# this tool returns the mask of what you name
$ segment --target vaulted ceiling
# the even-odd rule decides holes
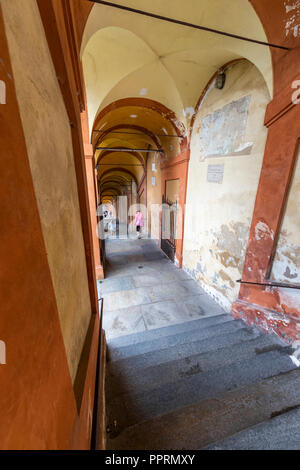
[[[162,158],[169,158],[179,153],[188,135],[189,126],[199,98],[212,75],[228,62],[240,58],[245,58],[254,63],[263,75],[272,97],[273,81],[270,51],[268,47],[193,29],[101,5],[95,4],[92,9],[83,35],[82,58],[86,87],[91,140],[95,148],[162,149]],[[118,0],[117,3],[135,8],[263,41],[267,40],[262,26],[253,8],[248,0],[172,0]],[[123,178],[128,178],[130,172],[138,185],[143,177],[144,168],[142,162],[146,164],[147,152],[113,152],[104,154],[105,150],[96,150],[96,158],[100,179],[111,168],[111,180],[115,176],[119,163],[123,163]]]

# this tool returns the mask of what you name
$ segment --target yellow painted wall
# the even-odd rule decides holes
[[[174,180],[170,180],[166,181],[166,185],[165,192],[167,200],[173,203],[174,204],[179,202],[179,196],[180,180],[178,179],[172,179]]]
[[[264,118],[266,107],[270,99],[268,89],[262,76],[254,65],[245,60],[230,67],[227,71],[227,79],[223,91],[211,86],[201,105],[196,118],[191,141],[191,157],[189,169],[183,257],[183,267],[228,310],[238,294],[239,286],[236,282],[241,277],[256,194],[265,146],[267,130],[264,126]],[[246,147],[250,143],[254,144],[250,155],[234,156],[225,156],[204,158],[206,151],[200,138],[202,127],[207,120],[202,120],[215,112],[220,112],[216,120],[217,132],[223,131],[220,121],[225,106],[246,96],[251,96],[244,134],[239,140],[239,145],[243,139]],[[224,174],[222,184],[207,181],[208,165],[221,165],[224,164]],[[226,138],[234,134],[237,121],[236,116],[229,124],[229,131],[224,139],[224,149],[226,146]]]
[[[178,119],[187,127],[192,116],[199,96],[199,90],[203,89],[212,74],[225,63],[243,56],[255,64],[265,78],[271,94],[273,89],[273,78],[270,52],[269,48],[227,37],[193,29],[97,4],[95,4],[88,19],[81,49],[86,83],[90,124],[91,129],[97,110],[121,97],[140,96],[158,101],[172,109],[176,114]],[[267,41],[263,27],[249,0],[190,0],[186,2],[176,0],[130,0],[130,6],[139,9],[251,38]],[[120,4],[128,5],[128,0],[119,0]]]
[[[126,152],[115,152],[107,155],[102,158],[99,162],[99,174],[100,180],[102,174],[110,169],[118,168],[119,167],[123,167],[131,172],[136,178],[138,183],[140,182],[144,174],[144,168],[140,160],[131,154],[127,154]],[[125,176],[128,177],[127,173]]]
[[[121,80],[118,83],[105,98],[101,105],[102,109],[113,101],[129,97],[150,98],[163,104],[174,111],[177,116],[183,115],[183,108],[180,96],[176,87],[169,74],[159,59],[155,57],[150,63],[142,67],[138,66],[137,70],[129,74]]]
[[[47,43],[36,0],[1,0],[14,76],[17,95],[23,125],[34,185],[57,303],[71,376],[74,380],[86,333],[90,319],[91,311],[83,237],[82,232],[71,136],[68,118]]]
[[[101,30],[97,31],[95,35],[90,39],[82,58],[85,81],[87,92],[87,97],[90,129],[93,129],[93,123],[99,108],[100,104],[113,87],[124,77],[143,65],[154,60],[156,56],[147,45],[137,38],[135,34],[120,28],[112,27],[108,27]]]

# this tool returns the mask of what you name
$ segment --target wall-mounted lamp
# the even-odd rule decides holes
[[[215,83],[216,88],[221,90],[222,89],[224,88],[226,80],[226,73],[222,70],[223,71],[219,71],[216,78],[216,85]]]

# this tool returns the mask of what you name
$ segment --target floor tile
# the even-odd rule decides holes
[[[182,316],[181,307],[173,301],[164,301],[141,306],[141,312],[143,315],[147,329],[153,329],[162,327],[167,326],[171,324],[175,324],[185,320],[185,316],[186,315]]]
[[[224,312],[188,274],[174,265],[157,246],[156,242],[150,239],[143,239],[139,240],[135,239],[107,240],[106,245],[107,264],[106,269],[106,279],[102,282],[97,284],[99,296],[104,296],[104,326],[108,338],[131,334],[135,332],[158,328],[199,318],[205,315],[214,315]]]
[[[105,311],[103,318],[103,327],[106,333],[107,339],[117,337],[134,333],[138,332],[145,331],[146,328],[145,323],[141,314],[141,306],[137,307],[132,307],[119,310],[109,311]]]
[[[212,315],[220,313],[224,313],[224,310],[212,299],[206,294],[204,295],[198,295],[192,296],[183,300],[177,300],[178,305],[182,308],[183,311],[186,311],[186,314],[192,318],[195,317],[207,315]]]
[[[151,301],[146,288],[138,288],[130,290],[125,291],[121,291],[105,294],[103,295],[104,301],[104,307],[106,311],[130,307],[147,303]]]
[[[99,283],[99,288],[98,290],[102,296],[108,293],[134,289],[136,286],[132,278],[133,277],[126,276],[128,277],[122,277],[107,279],[103,282]]]

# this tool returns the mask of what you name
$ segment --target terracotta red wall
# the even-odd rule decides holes
[[[1,150],[0,169],[0,215],[3,222],[0,234],[0,293],[1,297],[0,338],[7,345],[7,365],[1,365],[0,384],[0,443],[2,449],[48,449],[87,448],[89,444],[90,422],[95,366],[95,352],[98,338],[95,326],[81,411],[78,415],[68,367],[42,232],[16,96],[2,17],[0,8],[0,46],[2,62],[0,77],[6,84],[6,105],[0,105],[0,146]],[[287,18],[282,0],[272,0],[272,15],[269,0],[251,0],[265,27],[269,41],[288,45],[292,51],[272,51],[275,78],[274,97],[267,110],[266,121],[269,133],[250,234],[243,279],[260,283],[266,279],[274,250],[294,165],[296,145],[300,136],[300,106],[291,104],[292,82],[300,77],[299,37],[285,36],[284,23]],[[62,7],[66,2],[41,0],[40,7],[51,52],[72,126],[72,134],[90,285],[90,293],[94,311],[98,309],[94,269],[92,230],[89,213],[88,194],[80,119],[81,104],[78,100],[76,80],[73,69],[77,59],[75,47],[72,55],[69,50],[71,39],[66,32]],[[243,285],[232,312],[250,322],[256,322],[267,330],[273,330],[287,339],[297,339],[300,314],[289,302],[281,300],[279,288],[251,287]],[[180,204],[184,205],[189,154],[187,150],[171,161],[162,164],[162,188],[168,179],[180,178]],[[83,7],[86,16],[90,7],[89,2],[77,3],[79,15]],[[177,240],[176,255],[179,261],[182,254],[182,240]],[[255,236],[260,222],[267,228],[259,238]],[[78,23],[77,47],[84,25],[84,21]]]
[[[145,174],[137,189],[138,199],[139,197],[139,202],[141,202],[141,197],[143,197],[145,202],[145,205],[147,205],[147,181],[146,174]]]
[[[0,382],[0,449],[88,449],[90,445],[91,421],[93,406],[99,327],[99,320],[96,316],[83,387],[83,398],[78,412],[69,370],[41,225],[17,99],[1,7],[0,8],[0,47],[1,55],[0,78],[6,85],[6,104],[0,104],[0,121],[1,125],[0,142],[1,153],[0,166],[0,214],[3,224],[0,234],[0,255],[1,259],[0,282],[1,309],[0,324],[0,339],[6,343],[7,365],[1,365]],[[67,3],[63,0],[43,1],[39,3],[47,37],[71,124],[74,155],[88,270],[91,301],[94,314],[98,314],[98,307],[91,226],[89,215],[88,192],[80,118],[81,103],[77,88],[74,57],[71,50],[74,44],[67,33],[65,24]]]
[[[288,6],[293,2],[272,1],[272,14],[270,14],[270,2],[266,0],[250,0],[263,23],[269,42],[284,45],[292,50],[287,51],[271,48],[274,76],[274,96],[266,111],[265,124],[268,128],[268,136],[263,163],[246,256],[243,275],[243,281],[258,283],[268,282],[268,277],[285,207],[286,200],[294,167],[297,147],[300,136],[300,106],[292,103],[292,95],[295,90],[291,87],[295,80],[300,80],[300,35],[286,34],[285,26],[289,18]],[[293,300],[290,293],[283,296],[282,289],[273,287],[255,286],[245,284],[241,286],[239,297],[232,309],[235,316],[243,318],[250,323],[257,323],[267,331],[274,331],[287,341],[299,339],[300,312],[293,304]]]
[[[1,309],[0,324],[1,339],[7,344],[7,364],[1,366],[0,381],[0,448],[5,449],[29,449],[70,448],[74,423],[76,415],[76,406],[60,326],[58,314],[33,186],[30,169],[14,85],[2,14],[0,8],[0,47],[3,66],[0,69],[0,79],[6,83],[6,105],[0,105],[0,120],[1,124],[0,143],[1,152],[0,165],[0,215],[3,223],[0,235],[0,255],[1,259],[0,282]]]
[[[161,179],[162,195],[166,196],[165,191],[166,181],[170,180],[179,179],[179,200],[180,212],[178,213],[182,215],[178,217],[177,222],[177,233],[176,250],[175,254],[176,262],[180,268],[182,265],[183,240],[184,228],[184,216],[186,197],[189,159],[190,155],[189,150],[185,150],[180,154],[176,157],[170,160],[161,163]]]
[[[97,215],[98,197],[97,172],[96,170],[94,154],[92,145],[90,144],[89,129],[87,108],[81,114],[81,122],[82,134],[84,145],[84,149],[86,168],[90,214],[92,230],[93,250],[94,254],[95,268],[96,276],[97,280],[104,278],[104,269],[101,260],[101,242],[98,237],[98,232],[97,228],[98,220]],[[85,107],[86,105],[86,97],[85,99]]]
[[[79,45],[76,34],[75,21],[74,14],[69,2],[62,0],[37,0],[50,51],[71,125],[72,139],[80,207],[88,273],[89,285],[93,313],[98,312],[98,300],[96,284],[95,263],[92,228],[86,171],[85,165],[83,140],[80,114],[84,109],[85,104],[84,87],[82,80],[80,59],[79,56]]]
[[[98,241],[95,237],[96,207],[93,167],[91,163],[91,151],[86,139],[88,130],[87,125],[87,120],[81,118],[85,111],[85,91],[79,54],[81,39],[86,21],[93,4],[84,0],[75,0],[71,2],[64,0],[37,0],[52,58],[57,74],[65,104],[71,124],[73,148],[84,238],[88,271],[89,285],[92,308],[92,312],[95,316],[92,339],[89,347],[88,358],[84,380],[84,387],[80,410],[77,415],[72,432],[72,449],[89,449],[91,433],[91,416],[93,411],[97,353],[99,337],[99,317],[98,296],[96,282],[96,275],[103,276],[102,266],[98,265],[98,272],[95,268],[98,261]],[[89,160],[87,166],[85,156]]]
[[[77,39],[80,48],[85,27],[90,13],[95,3],[88,0],[73,0],[70,3],[74,19],[75,27],[76,27]]]
[[[93,421],[93,411],[95,394],[96,376],[95,374],[97,366],[97,358],[99,338],[99,332],[100,322],[99,317],[97,314],[93,320],[93,328],[92,337],[88,353],[89,359],[86,369],[86,373],[82,398],[80,409],[78,413],[73,431],[73,439],[72,448],[75,450],[89,450],[91,446],[91,436]]]

